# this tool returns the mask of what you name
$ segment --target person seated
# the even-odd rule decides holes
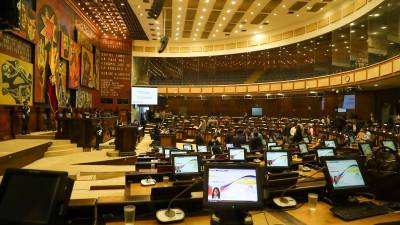
[[[258,133],[253,133],[253,137],[251,138],[249,142],[249,146],[251,151],[256,150],[261,150],[263,147],[262,141],[261,138],[260,138]]]
[[[218,140],[218,136],[214,135],[212,139],[208,142],[208,145],[209,147],[218,146],[220,145],[220,141]]]
[[[241,145],[246,143],[246,138],[243,133],[243,131],[239,129],[236,133],[236,134],[233,138],[233,142],[234,146],[241,146]]]
[[[202,133],[200,131],[196,131],[195,136],[195,144],[198,145],[204,145],[205,143]]]

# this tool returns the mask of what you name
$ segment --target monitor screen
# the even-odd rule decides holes
[[[265,154],[265,164],[267,169],[280,169],[289,168],[289,159],[290,155],[289,152],[285,151],[276,151],[270,152],[272,151],[266,151]]]
[[[357,162],[355,159],[330,159],[325,161],[326,167],[326,171],[329,175],[328,182],[332,187],[333,190],[344,189],[352,189],[356,188],[365,187],[366,184],[361,173],[361,171]]]
[[[241,148],[247,149],[246,150],[246,152],[250,152],[250,148],[248,144],[244,144],[240,146],[242,147]]]
[[[345,109],[355,109],[355,102],[356,100],[355,95],[344,95],[343,103],[342,108]]]
[[[333,140],[326,140],[324,141],[325,147],[329,147],[336,148],[336,142]]]
[[[234,144],[232,143],[227,143],[226,145],[226,149],[233,148],[234,148]]]
[[[308,152],[308,147],[306,143],[300,143],[299,145],[298,143],[299,150],[301,154],[309,153]]]
[[[173,150],[177,150],[175,149],[164,148],[164,152],[165,158],[169,158],[170,154],[170,151]]]
[[[310,140],[308,136],[304,136],[303,138],[303,142],[307,144],[311,143],[310,142]]]
[[[179,150],[170,150],[170,158],[174,155],[185,155],[189,153],[187,151]]]
[[[164,152],[163,147],[159,147],[158,149],[158,153],[163,153]]]
[[[263,112],[263,108],[255,107],[253,108],[252,109],[252,116],[262,116]]]
[[[280,150],[282,150],[284,148],[280,145],[276,145],[274,146],[270,146],[270,148],[269,149],[273,151]]]
[[[270,149],[270,146],[275,146],[278,144],[275,142],[268,142],[267,144],[267,148]]]
[[[208,149],[206,145],[197,145],[197,152],[203,153],[208,152]]]
[[[172,156],[174,168],[174,173],[177,174],[194,174],[199,173],[199,160],[197,155],[174,155]]]
[[[157,105],[158,103],[158,89],[155,87],[131,87],[131,104],[144,105]]]
[[[355,137],[352,135],[351,134],[348,138],[349,142],[349,144],[351,144],[355,143]]]
[[[192,150],[192,145],[190,144],[183,144],[183,150],[190,150],[188,151]]]
[[[230,148],[229,151],[229,159],[233,161],[242,161],[246,160],[245,156],[246,150],[243,148]]]
[[[370,144],[368,143],[361,143],[359,144],[360,148],[361,151],[364,156],[367,156],[372,154],[372,149]]]
[[[345,113],[347,111],[346,108],[338,108],[337,111],[339,113]]]
[[[395,144],[393,140],[385,140],[383,141],[382,142],[383,146],[384,146],[393,150],[396,150],[396,148]]]
[[[316,150],[317,152],[317,156],[320,157],[335,156],[335,153],[333,148],[321,148]]]

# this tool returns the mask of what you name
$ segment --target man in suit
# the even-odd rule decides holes
[[[28,101],[25,100],[23,103],[22,110],[22,134],[28,134],[30,133],[28,128],[29,126],[30,110],[30,108],[28,104]]]

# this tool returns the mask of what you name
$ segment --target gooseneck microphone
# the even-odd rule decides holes
[[[159,222],[164,223],[169,223],[181,221],[184,219],[185,215],[184,211],[182,209],[176,208],[171,208],[173,202],[183,194],[185,193],[197,184],[201,182],[201,179],[194,179],[192,184],[187,187],[170,200],[167,209],[161,209],[156,212],[156,218]]]

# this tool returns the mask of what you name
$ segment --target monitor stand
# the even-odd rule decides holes
[[[329,204],[333,206],[342,206],[357,205],[359,202],[359,200],[353,196],[351,195],[345,195],[341,196],[337,195],[335,196],[324,196],[322,200]]]
[[[222,211],[216,211],[216,212],[212,214],[210,222],[211,225],[252,225],[253,223],[251,215],[246,212],[238,210],[224,210]]]

